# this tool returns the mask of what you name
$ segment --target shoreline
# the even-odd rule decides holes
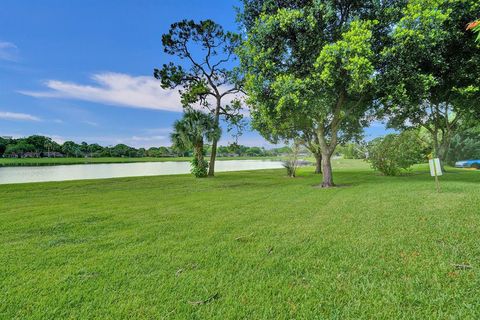
[[[49,166],[72,165],[106,164],[146,163],[167,162],[188,162],[192,160],[192,157],[185,157],[145,158],[117,158],[111,157],[113,158],[19,158],[14,159],[10,158],[0,158],[0,168],[5,167],[26,167]],[[282,161],[282,157],[221,157],[216,159],[216,161],[254,160]]]

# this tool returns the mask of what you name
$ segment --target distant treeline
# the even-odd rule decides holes
[[[62,144],[57,143],[47,136],[34,135],[24,138],[14,139],[10,138],[0,137],[0,157],[19,158],[60,157],[175,157],[190,156],[193,150],[178,150],[172,147],[161,146],[148,148],[136,148],[123,144],[105,147],[96,143],[90,144],[83,142],[79,144],[72,141],[67,141]],[[229,146],[219,146],[217,153],[220,156],[276,156],[288,153],[290,151],[289,147],[276,148],[268,150],[262,147],[250,147],[237,144],[233,144]],[[206,148],[208,154],[211,148]]]

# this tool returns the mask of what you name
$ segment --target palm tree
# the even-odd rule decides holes
[[[174,130],[171,135],[171,139],[173,146],[181,150],[193,148],[194,154],[194,159],[192,162],[192,173],[198,177],[202,177],[206,176],[208,163],[204,159],[204,141],[212,141],[219,138],[221,134],[221,130],[215,124],[213,116],[197,110],[190,109],[185,112],[182,119],[175,121],[174,126]]]

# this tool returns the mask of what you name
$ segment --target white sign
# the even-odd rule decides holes
[[[439,158],[429,159],[430,170],[431,176],[440,176],[443,174],[441,169],[440,162]]]

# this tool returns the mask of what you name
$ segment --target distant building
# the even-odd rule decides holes
[[[53,151],[49,152],[44,152],[40,155],[43,157],[57,158],[61,158],[65,157],[65,155],[59,152],[56,152]]]
[[[40,153],[36,152],[26,152],[22,154],[21,157],[26,158],[38,158],[40,157]]]

